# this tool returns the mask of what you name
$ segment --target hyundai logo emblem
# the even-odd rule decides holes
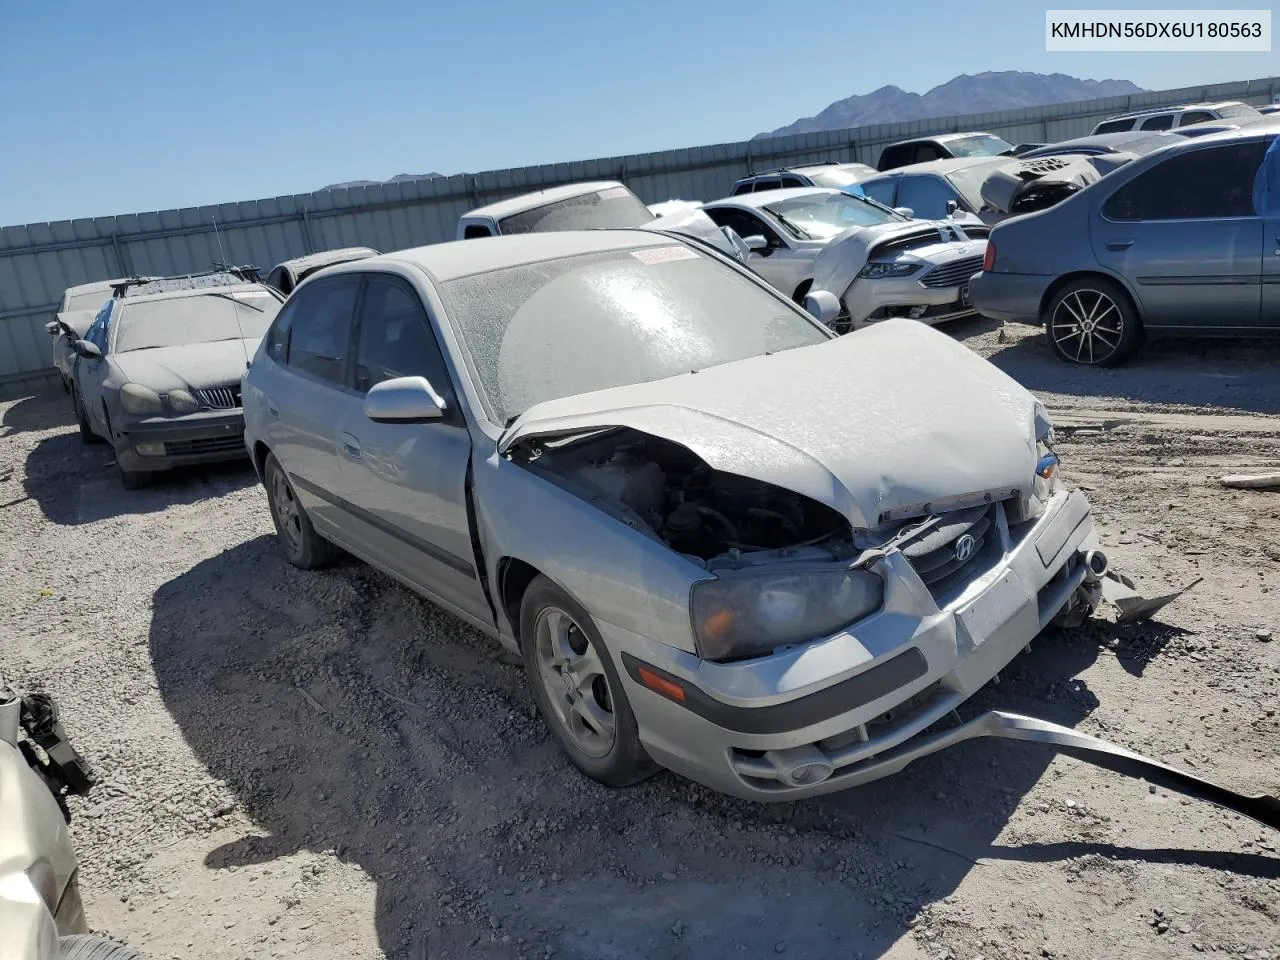
[[[977,543],[974,537],[969,534],[964,534],[955,542],[954,553],[956,560],[962,563],[970,559],[976,549]]]

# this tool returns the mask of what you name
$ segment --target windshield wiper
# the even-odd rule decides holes
[[[799,227],[786,216],[775,211],[770,211],[782,224],[790,230],[798,237],[802,239],[812,239],[811,235]]]
[[[246,306],[259,312],[266,312],[261,308],[257,307],[241,298],[237,298],[230,294],[218,291],[200,291],[200,295],[217,297],[229,300],[234,303]]]

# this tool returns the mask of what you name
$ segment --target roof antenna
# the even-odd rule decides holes
[[[219,259],[222,264],[229,264],[224,252],[216,220],[216,214],[212,216],[212,222],[216,240],[219,248]]]

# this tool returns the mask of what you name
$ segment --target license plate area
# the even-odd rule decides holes
[[[969,285],[966,283],[960,287],[958,301],[961,306],[968,307],[971,305]]]
[[[1023,608],[1029,605],[1034,609],[1034,601],[1029,599],[1019,579],[1007,569],[982,593],[956,611],[956,618],[975,645],[994,634],[1017,615]]]

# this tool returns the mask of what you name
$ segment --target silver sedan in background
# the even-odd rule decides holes
[[[1280,148],[1274,148],[1280,121],[1268,119],[1237,130],[1179,141],[1131,162],[1054,207],[998,224],[990,235],[984,269],[970,284],[974,304],[982,314],[1000,320],[1043,325],[1055,355],[1071,364],[1112,366],[1132,357],[1148,333],[1243,337],[1280,334]]]
[[[520,652],[537,708],[566,753],[585,773],[612,786],[636,782],[661,765],[739,797],[775,800],[835,790],[887,775],[934,748],[918,739],[1005,666],[1050,620],[1082,618],[1095,606],[1101,570],[1088,500],[1063,486],[1046,413],[1027,391],[967,348],[922,324],[895,319],[840,338],[742,266],[700,244],[640,230],[531,233],[435,245],[327,268],[300,285],[269,329],[244,381],[245,441],[264,482],[280,545],[292,564],[312,569],[341,547]]]

